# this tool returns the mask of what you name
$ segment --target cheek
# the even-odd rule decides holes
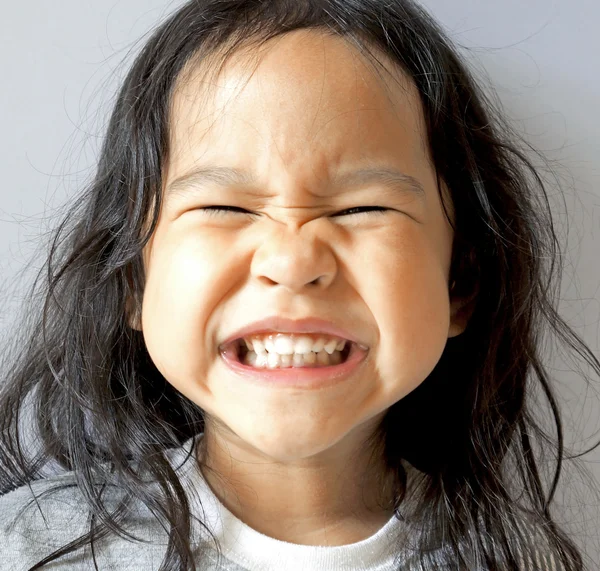
[[[449,303],[444,264],[433,243],[419,233],[408,231],[396,236],[388,236],[386,247],[371,252],[369,258],[369,268],[364,268],[365,277],[363,294],[379,332],[378,349],[376,356],[381,377],[406,388],[413,388],[427,377],[440,359],[447,341],[449,324]]]
[[[217,270],[224,265],[222,253],[213,247],[209,247],[198,240],[172,239],[169,243],[155,244],[148,272],[142,307],[142,327],[147,349],[153,361],[162,374],[175,384],[180,379],[198,377],[206,372],[206,359],[201,359],[212,347],[213,340],[205,337],[211,307],[217,308],[226,291],[225,277]]]

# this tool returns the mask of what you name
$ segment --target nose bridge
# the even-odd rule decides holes
[[[280,285],[292,290],[297,290],[309,284],[318,283],[322,286],[329,284],[334,278],[336,267],[335,256],[323,233],[319,233],[320,220],[302,221],[288,219],[288,221],[277,223],[270,231],[261,237],[261,241],[254,255],[251,270],[255,278],[271,285]]]

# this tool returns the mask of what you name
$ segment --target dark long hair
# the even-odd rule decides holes
[[[519,569],[517,554],[529,549],[517,523],[526,515],[538,528],[567,571],[582,570],[583,558],[575,544],[553,520],[550,510],[562,468],[565,453],[560,409],[541,355],[543,337],[548,329],[600,373],[600,361],[555,310],[561,255],[542,178],[526,154],[527,146],[479,85],[442,29],[422,8],[408,0],[195,0],[186,3],[155,30],[134,62],[118,94],[92,183],[67,213],[54,234],[47,263],[34,281],[20,325],[23,333],[6,353],[6,375],[0,396],[0,494],[37,480],[48,460],[73,473],[92,514],[90,533],[39,562],[32,570],[103,535],[119,532],[131,501],[140,501],[170,525],[169,544],[160,570],[195,569],[190,540],[191,520],[189,499],[164,453],[204,430],[204,412],[170,385],[151,362],[140,332],[129,327],[125,316],[141,307],[144,277],[141,252],[155,228],[161,205],[162,177],[168,154],[169,111],[174,85],[189,64],[209,59],[218,68],[240,47],[257,47],[272,38],[296,29],[311,29],[342,36],[378,66],[378,53],[386,53],[417,85],[423,106],[430,153],[439,179],[448,185],[455,213],[451,280],[457,284],[451,294],[474,299],[475,307],[465,333],[449,340],[437,367],[420,386],[389,409],[378,432],[381,451],[398,481],[396,512],[415,526],[415,544],[423,569]],[[19,415],[26,397],[33,403],[35,427],[40,436],[40,450],[32,457],[22,448]],[[537,421],[530,402],[536,383],[549,401],[557,429],[555,438]],[[407,474],[401,460],[407,460],[422,475],[420,499],[413,514],[403,512]],[[545,490],[533,444],[558,458],[550,489]],[[97,486],[116,481],[126,494],[118,511],[108,511]],[[150,490],[147,477],[160,485]]]

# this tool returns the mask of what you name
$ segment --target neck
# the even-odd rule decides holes
[[[335,448],[313,457],[283,463],[261,456],[256,450],[246,446],[233,445],[231,441],[223,443],[208,429],[201,441],[197,456],[203,476],[218,499],[230,512],[248,526],[269,537],[295,544],[336,546],[350,544],[366,539],[381,529],[393,515],[393,504],[396,478],[380,462],[372,464],[370,451],[357,451],[345,442],[338,443]]]

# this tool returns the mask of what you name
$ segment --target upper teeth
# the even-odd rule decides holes
[[[324,350],[330,355],[335,351],[342,351],[346,345],[346,340],[324,336],[314,338],[307,335],[294,335],[278,333],[265,335],[248,337],[243,339],[249,351],[253,351],[258,354],[266,352],[271,353],[277,353],[281,355],[306,354],[312,352],[318,353]]]

